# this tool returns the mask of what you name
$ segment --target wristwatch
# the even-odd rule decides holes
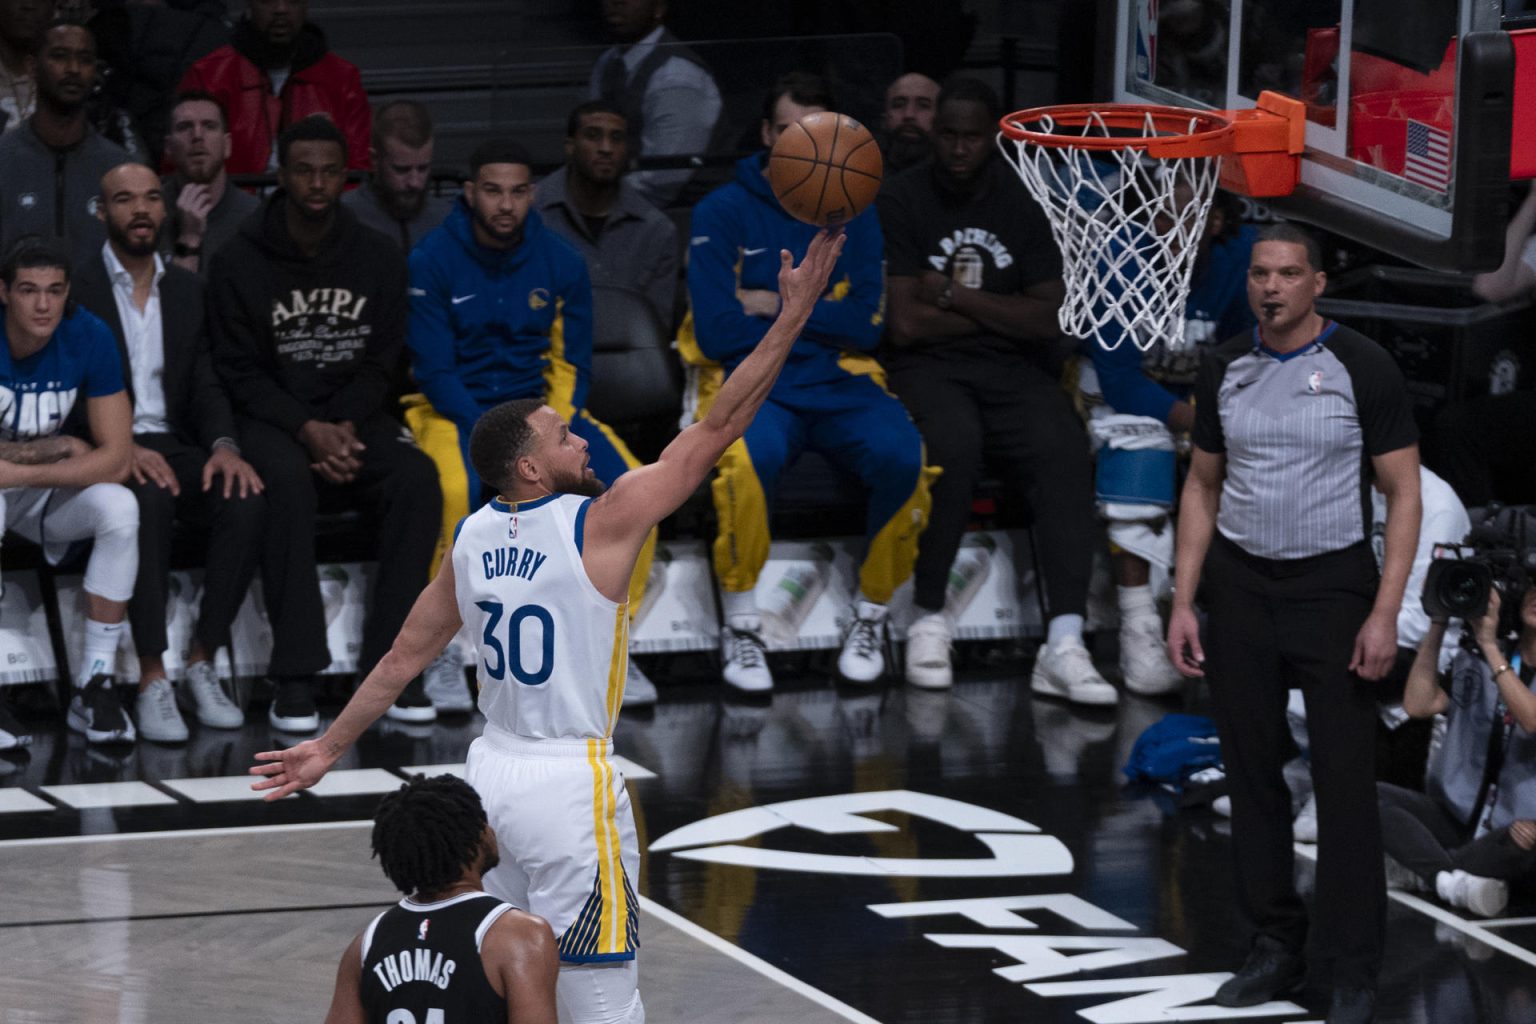
[[[936,298],[935,303],[938,308],[942,310],[950,310],[953,305],[953,282],[951,281],[946,283],[945,287]]]

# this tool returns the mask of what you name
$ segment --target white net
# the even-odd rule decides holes
[[[1045,146],[999,134],[998,144],[1050,221],[1062,256],[1066,295],[1059,314],[1060,328],[1071,337],[1092,338],[1111,351],[1129,338],[1143,352],[1162,339],[1182,340],[1192,273],[1220,170],[1220,157],[1149,158],[1134,139],[1172,134],[1147,114],[1141,128],[1123,148],[1093,150],[1067,144]],[[1048,114],[1017,126],[1042,134],[1125,139],[1125,129],[1113,130],[1094,112],[1081,118],[1082,124],[1060,125]],[[1180,133],[1195,133],[1203,126],[1197,114]]]

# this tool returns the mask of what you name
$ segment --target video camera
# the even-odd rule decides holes
[[[1513,622],[1525,593],[1536,574],[1536,520],[1527,509],[1490,504],[1481,521],[1473,526],[1464,543],[1436,545],[1434,557],[1426,575],[1422,596],[1423,609],[1430,617],[1453,617],[1467,620],[1482,616],[1487,611],[1490,587],[1497,587],[1501,595],[1501,633],[1505,623]]]

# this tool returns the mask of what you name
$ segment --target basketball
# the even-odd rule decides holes
[[[874,136],[857,120],[831,111],[808,114],[786,129],[771,150],[768,163],[768,180],[783,209],[797,219],[823,228],[851,221],[874,201],[882,180],[883,160]]]

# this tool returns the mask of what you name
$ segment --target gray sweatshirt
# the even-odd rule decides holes
[[[96,217],[100,193],[100,180],[107,171],[131,159],[127,152],[89,128],[82,141],[66,150],[52,150],[35,134],[30,118],[23,126],[0,137],[0,252],[6,251],[24,234],[64,239],[72,258],[87,258],[99,251],[106,238],[105,225]]]

